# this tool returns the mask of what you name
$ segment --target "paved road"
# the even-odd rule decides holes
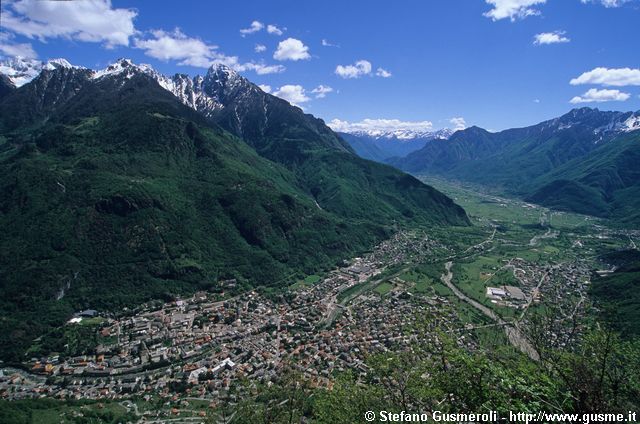
[[[471,251],[482,247],[486,244],[492,242],[495,237],[497,230],[497,226],[491,224],[493,227],[493,231],[491,235],[485,240],[475,245],[468,248],[463,252],[462,253],[463,255]]]
[[[460,299],[471,305],[483,314],[491,319],[498,324],[503,326],[506,334],[510,343],[522,352],[526,354],[533,360],[539,360],[539,355],[530,343],[526,339],[516,324],[514,325],[508,323],[494,313],[491,309],[462,293],[452,282],[453,274],[451,270],[453,263],[450,261],[445,264],[446,274],[442,274],[441,279],[444,284]]]
[[[520,322],[523,320],[525,315],[533,301],[535,296],[535,294],[539,292],[540,288],[545,281],[550,271],[546,271],[541,278],[538,283],[536,287],[532,292],[526,304],[523,309],[523,311],[517,321]]]

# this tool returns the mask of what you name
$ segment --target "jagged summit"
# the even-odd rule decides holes
[[[213,63],[208,69],[207,74],[215,75],[221,77],[221,79],[231,79],[236,78],[241,76],[237,72],[228,66],[224,64],[220,63]]]
[[[5,75],[13,86],[20,87],[32,81],[44,71],[54,71],[60,69],[81,69],[85,71],[80,75],[90,80],[100,80],[104,78],[117,78],[122,79],[121,83],[135,75],[144,74],[154,79],[161,87],[175,95],[182,103],[199,112],[209,117],[224,107],[224,103],[229,101],[241,92],[257,92],[258,88],[225,64],[213,64],[204,76],[198,75],[191,77],[185,74],[177,73],[172,76],[166,76],[157,71],[150,64],[137,64],[129,58],[120,58],[103,69],[93,70],[73,65],[65,59],[53,59],[46,62],[18,57],[10,59],[0,62],[0,74]]]
[[[599,143],[610,140],[613,137],[623,132],[635,131],[640,128],[640,111],[634,112],[602,111],[597,108],[583,107],[573,109],[567,113],[557,118],[546,121],[538,125],[541,131],[557,131],[566,130],[576,127],[589,128],[596,137],[594,143]]]
[[[231,68],[223,64],[213,64],[204,76],[198,75],[191,77],[185,74],[177,73],[172,76],[163,75],[147,64],[135,64],[131,59],[121,58],[102,70],[94,71],[92,78],[97,79],[109,76],[128,79],[137,74],[145,74],[156,80],[161,87],[175,95],[182,103],[209,117],[217,111],[223,108],[225,103],[240,89],[250,89],[255,86]]]
[[[63,58],[58,58],[56,59],[52,59],[48,61],[43,65],[42,69],[45,70],[52,70],[60,68],[74,69],[72,68],[84,69],[84,68],[77,66],[73,65]]]
[[[109,65],[103,70],[95,71],[92,77],[94,79],[98,79],[106,76],[121,75],[129,78],[138,72],[143,72],[147,69],[153,69],[149,66],[148,68],[144,65],[140,66],[136,65],[129,59],[121,58]]]

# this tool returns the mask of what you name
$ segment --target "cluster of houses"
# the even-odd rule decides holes
[[[415,325],[416,317],[441,314],[453,325],[462,326],[450,309],[442,308],[448,299],[435,297],[417,299],[402,290],[394,291],[382,299],[376,295],[364,295],[349,309],[337,303],[340,293],[375,276],[391,264],[403,263],[442,247],[426,237],[415,238],[401,233],[380,245],[371,253],[329,273],[316,284],[302,287],[281,295],[278,299],[270,299],[252,291],[219,301],[208,293],[196,293],[193,297],[164,304],[149,305],[124,318],[106,318],[98,333],[99,343],[92,352],[82,355],[63,357],[57,354],[31,360],[27,364],[34,379],[25,380],[19,375],[3,375],[0,379],[0,397],[11,398],[50,396],[81,398],[125,398],[132,393],[169,393],[185,387],[213,398],[227,391],[231,383],[242,376],[254,381],[272,381],[286,368],[297,368],[314,384],[327,386],[336,372],[352,369],[359,373],[366,372],[365,358],[373,352],[406,348],[411,341],[408,329]],[[67,325],[77,325],[82,319],[95,317],[98,312],[89,310],[75,315]]]

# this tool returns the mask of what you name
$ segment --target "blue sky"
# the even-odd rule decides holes
[[[303,107],[307,112],[345,127],[369,118],[360,125],[444,127],[475,125],[494,130],[531,124],[563,114],[575,106],[589,106],[607,110],[640,110],[640,0],[443,0],[383,2],[379,1],[185,1],[105,1],[45,2],[32,0],[2,1],[0,49],[4,57],[20,54],[45,60],[62,56],[77,65],[100,69],[120,57],[129,57],[139,63],[149,63],[163,73],[203,74],[210,62],[228,63],[254,82]]]

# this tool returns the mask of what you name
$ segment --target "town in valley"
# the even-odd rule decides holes
[[[368,371],[367,359],[376,353],[408,351],[417,344],[430,344],[441,331],[465,349],[476,350],[503,343],[526,354],[533,355],[527,333],[537,309],[553,307],[558,325],[546,336],[560,347],[570,343],[594,309],[587,293],[593,276],[613,272],[609,266],[592,259],[602,243],[634,248],[640,233],[613,229],[590,217],[550,211],[536,205],[475,192],[467,188],[437,181],[441,188],[469,211],[475,227],[462,229],[455,236],[413,229],[399,231],[370,252],[348,260],[336,269],[292,282],[288,289],[273,294],[256,290],[237,292],[236,280],[220,280],[221,293],[201,292],[169,302],[153,301],[131,310],[113,311],[81,310],[66,324],[65,329],[89,327],[96,341],[83,352],[55,352],[26,358],[20,366],[3,364],[0,374],[0,397],[11,400],[44,397],[109,401],[131,413],[152,418],[171,415],[202,417],[222,403],[231,404],[252,384],[268,384],[286,372],[296,372],[313,386],[331,388],[335,377],[346,370],[364,379]],[[162,408],[145,408],[151,400]]]

